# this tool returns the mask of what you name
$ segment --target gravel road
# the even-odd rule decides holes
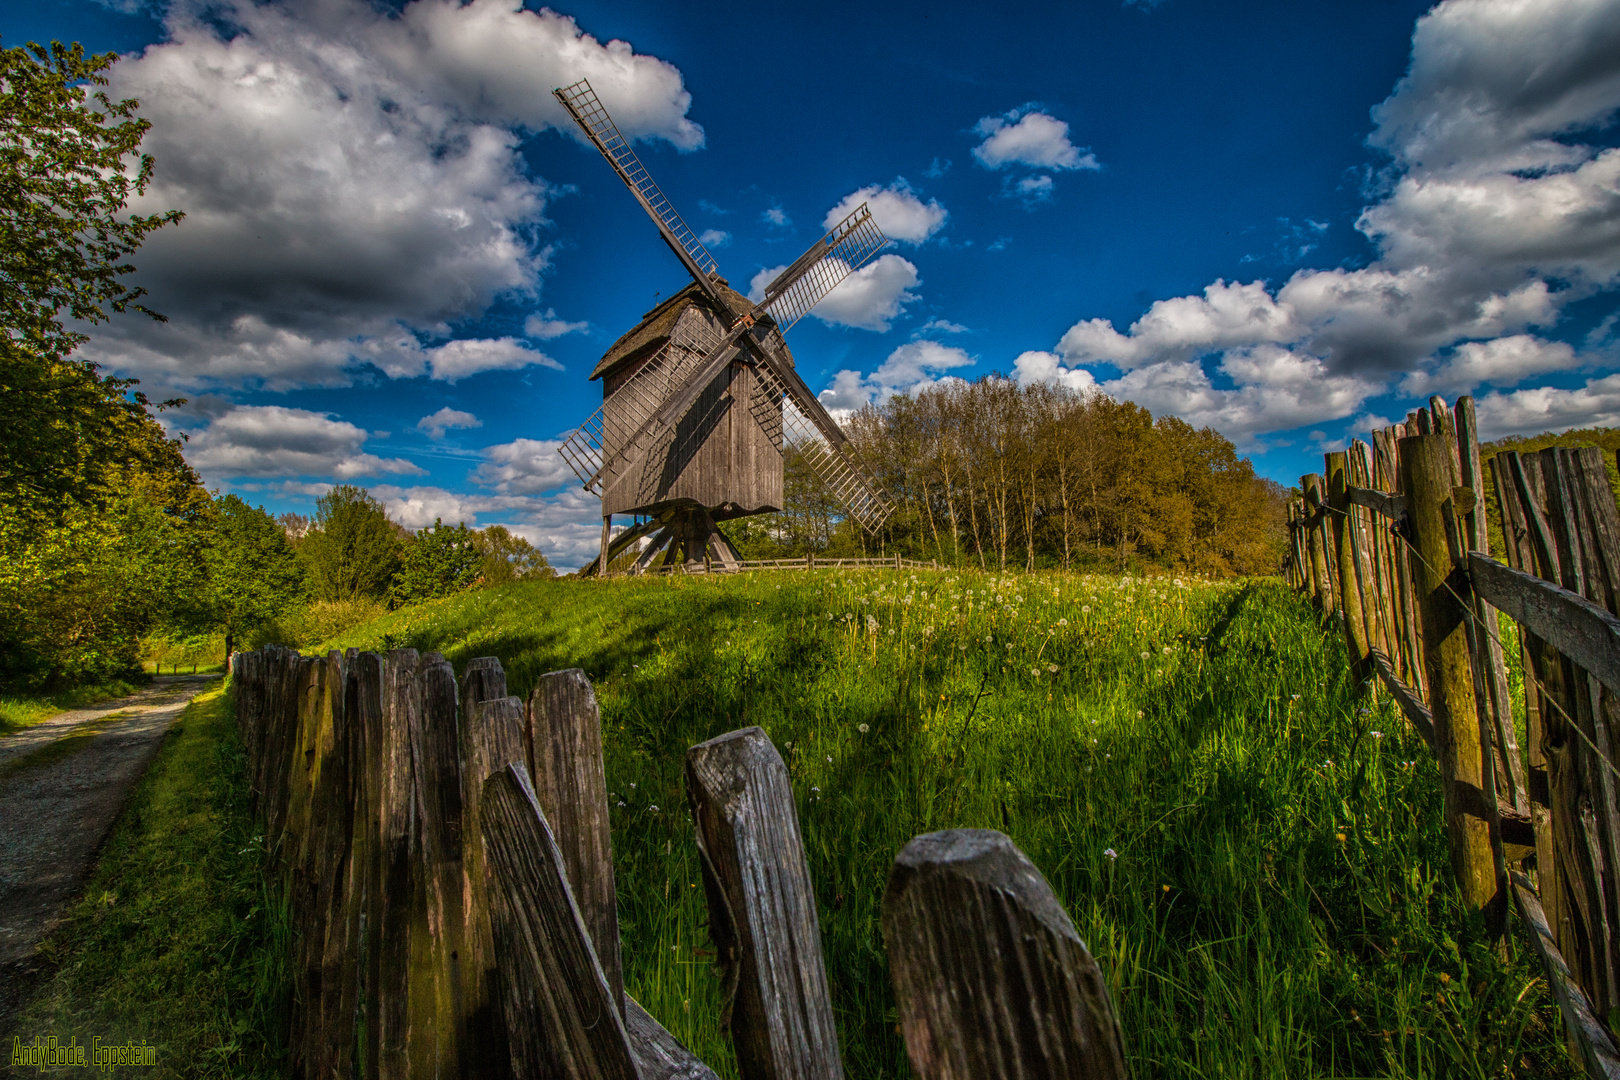
[[[219,680],[219,676],[158,676],[142,692],[88,709],[73,710],[0,739],[0,1029],[24,1000],[32,985],[37,948],[80,891],[102,844],[133,787],[156,753],[165,732],[194,696]]]

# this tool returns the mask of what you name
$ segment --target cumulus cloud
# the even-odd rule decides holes
[[[474,414],[444,406],[436,412],[421,418],[417,424],[418,429],[425,431],[431,438],[437,440],[443,438],[448,429],[468,429],[482,427],[482,422]]]
[[[950,377],[948,371],[974,364],[974,358],[962,349],[930,340],[916,340],[897,347],[869,377],[851,369],[842,370],[835,375],[832,386],[818,395],[824,406],[836,417],[846,416],[868,402],[881,402],[898,394],[913,394],[922,388]]]
[[[314,0],[272,5],[229,0],[221,5],[176,4],[168,10],[165,38],[112,69],[113,95],[138,98],[152,126],[143,147],[159,161],[155,181],[133,210],[185,209],[187,220],[153,235],[143,247],[138,277],[169,324],[130,317],[95,329],[87,357],[161,387],[344,385],[357,364],[375,363],[390,377],[463,377],[478,354],[510,366],[519,357],[509,348],[453,349],[436,368],[427,349],[458,321],[479,316],[498,295],[534,295],[549,254],[537,239],[551,187],[528,172],[517,146],[523,134],[551,127],[579,138],[549,89],[587,76],[628,138],[661,139],[688,151],[703,144],[703,131],[685,116],[691,100],[676,69],[621,42],[599,42],[564,15],[523,10],[514,0],[416,0],[394,14],[355,0]]]
[[[524,336],[540,340],[551,340],[575,333],[582,333],[589,329],[586,321],[571,322],[558,318],[554,310],[548,308],[543,315],[538,313],[532,314],[524,321]]]
[[[482,452],[485,460],[472,474],[476,482],[502,495],[533,495],[553,490],[571,481],[574,476],[559,453],[560,441],[520,438],[509,443],[486,447]]]
[[[1572,369],[1579,363],[1573,347],[1564,342],[1548,341],[1529,335],[1520,334],[1481,342],[1466,342],[1456,347],[1450,356],[1433,368],[1409,374],[1402,383],[1402,391],[1418,396],[1466,392],[1486,383],[1503,388],[1514,386],[1532,376]]]
[[[710,228],[704,231],[698,238],[700,243],[707,247],[725,247],[731,243],[732,235],[727,231]]]
[[[1103,318],[1078,321],[1054,350],[1067,369],[1106,362],[1123,373],[1104,389],[1145,394],[1163,410],[1207,421],[1239,437],[1350,416],[1367,398],[1397,387],[1411,393],[1506,387],[1578,364],[1573,348],[1532,332],[1556,324],[1568,304],[1620,286],[1620,150],[1580,142],[1580,136],[1613,121],[1620,104],[1620,0],[1554,0],[1533,6],[1514,0],[1446,0],[1417,22],[1408,72],[1377,110],[1369,143],[1391,156],[1379,200],[1365,208],[1355,224],[1376,246],[1377,260],[1362,269],[1300,269],[1281,285],[1217,281],[1198,295],[1159,300],[1123,333]],[[1522,391],[1492,397],[1504,429],[1520,430],[1525,415],[1565,415],[1581,405],[1603,412],[1602,391]],[[1216,389],[1208,371],[1225,373],[1235,385]],[[1029,377],[1058,378],[1047,366]]]
[[[564,366],[543,354],[529,348],[515,338],[504,337],[497,339],[460,339],[426,350],[425,355],[433,378],[453,383],[468,376],[485,371],[519,369],[533,364],[561,371]]]
[[[980,119],[973,130],[985,139],[971,151],[981,166],[994,170],[1016,165],[1024,165],[1039,169],[1095,170],[1101,167],[1094,153],[1077,147],[1069,139],[1069,125],[1044,112],[1025,107],[1000,116],[988,116]]]
[[[863,187],[846,196],[825,215],[823,227],[830,230],[863,203],[867,205],[876,224],[889,239],[917,245],[927,240],[942,228],[949,213],[935,198],[924,203],[903,177],[886,188],[876,185]]]
[[[543,497],[457,492],[434,486],[401,487],[381,484],[370,490],[383,504],[390,517],[412,530],[431,527],[437,519],[447,524],[463,523],[478,528],[499,524],[534,544],[555,568],[563,572],[574,570],[598,554],[601,523],[599,499],[582,491],[566,491]]]
[[[1620,374],[1612,374],[1601,378],[1589,380],[1581,388],[1567,389],[1547,387],[1526,388],[1505,393],[1493,392],[1475,399],[1481,438],[1491,439],[1509,435],[1526,435],[1575,427],[1620,426]]]
[[[783,228],[791,226],[791,220],[784,210],[778,206],[772,206],[761,213],[761,220],[766,224],[774,227]]]
[[[188,462],[212,484],[228,478],[329,476],[341,480],[392,474],[420,474],[424,470],[404,459],[379,457],[363,450],[369,434],[362,428],[324,413],[279,406],[238,406],[212,420],[207,426],[191,434],[183,450]]]

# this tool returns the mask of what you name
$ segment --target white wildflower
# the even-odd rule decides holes
[[[1117,853],[1113,848],[1108,848],[1104,850],[1103,854],[1112,861],[1117,859]]]
[[[857,729],[860,733],[864,734],[869,731],[869,725],[866,723],[859,724]]]

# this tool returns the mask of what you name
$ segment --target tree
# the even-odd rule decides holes
[[[512,581],[555,577],[556,573],[544,555],[527,540],[512,533],[502,525],[492,525],[471,534],[481,557],[478,567],[479,584],[487,587],[504,584]]]
[[[297,549],[310,568],[316,599],[331,602],[365,599],[380,600],[388,595],[401,562],[403,544],[396,526],[389,520],[382,505],[364,489],[353,485],[338,485],[318,500],[315,526]]]
[[[130,196],[145,192],[154,168],[152,158],[137,151],[150,122],[135,117],[136,100],[111,101],[103,91],[86,89],[107,84],[104,72],[118,59],[115,53],[86,56],[80,45],[0,49],[0,335],[0,458],[0,497],[12,500],[97,499],[106,488],[104,476],[128,424],[146,415],[147,399],[130,391],[135,381],[103,375],[91,362],[69,356],[88,337],[65,319],[94,324],[131,309],[162,319],[139,302],[145,291],[123,280],[135,269],[126,261],[150,232],[183,217],[178,211],[143,216],[123,213]]]
[[[405,549],[403,560],[394,584],[393,595],[396,602],[402,604],[448,596],[472,587],[484,557],[473,535],[463,523],[447,527],[437,518],[432,528],[420,530]]]
[[[210,622],[224,630],[227,662],[237,638],[247,632],[282,617],[304,599],[309,589],[309,575],[282,527],[261,508],[250,506],[234,494],[215,499],[211,545],[206,554]]]

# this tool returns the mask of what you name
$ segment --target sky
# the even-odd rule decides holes
[[[563,568],[580,565],[600,542],[600,504],[572,478],[555,447],[601,403],[589,370],[615,339],[689,279],[635,202],[549,94],[587,77],[653,176],[738,290],[756,289],[862,200],[893,242],[789,333],[799,372],[835,413],[948,379],[992,375],[1103,392],[1226,434],[1263,474],[1290,485],[1348,439],[1402,417],[1434,395],[1474,394],[1485,438],[1620,421],[1620,0],[1467,0],[1301,4],[1144,0],[1005,6],[944,3],[687,5],[625,0],[527,8],[514,0],[280,0],[39,0],[0,7],[0,44],[57,39],[119,54],[110,93],[140,100],[156,174],[137,211],[184,210],[185,221],[152,235],[133,261],[163,324],[132,313],[93,327],[83,355],[184,406],[163,416],[207,484],[279,511],[307,513],[331,483],[366,485],[405,526],[507,524]]]

